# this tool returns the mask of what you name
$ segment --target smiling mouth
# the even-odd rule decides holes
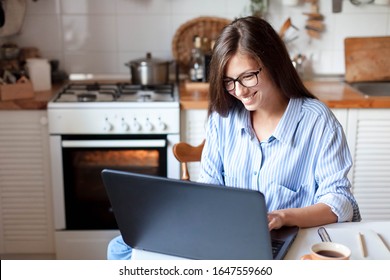
[[[241,100],[245,103],[247,103],[253,100],[255,95],[257,94],[257,91],[252,94],[248,96],[244,97],[241,98]]]

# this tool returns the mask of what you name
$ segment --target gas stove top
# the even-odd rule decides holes
[[[173,84],[169,84],[150,86],[146,86],[136,85],[125,82],[114,82],[78,81],[76,82],[71,82],[63,87],[48,104],[49,130],[51,134],[166,134],[178,133],[180,124],[180,109],[178,89],[177,85]]]
[[[127,83],[96,83],[71,83],[65,86],[57,95],[53,100],[53,102],[171,102],[175,101],[174,86],[173,84],[169,84],[150,86],[135,85]]]

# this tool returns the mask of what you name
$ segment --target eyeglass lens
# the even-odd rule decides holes
[[[248,88],[251,87],[256,86],[258,83],[258,74],[260,73],[261,69],[260,67],[260,70],[252,72],[248,72],[241,74],[238,78],[234,79],[230,78],[226,78],[224,81],[224,86],[227,91],[231,91],[235,90],[235,86],[236,82],[238,82],[243,86]]]

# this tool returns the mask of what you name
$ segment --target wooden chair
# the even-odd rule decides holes
[[[203,140],[201,144],[197,146],[194,146],[189,144],[185,142],[181,142],[177,143],[173,146],[173,153],[176,158],[181,164],[181,179],[184,180],[190,180],[190,175],[189,175],[187,163],[190,162],[197,162],[201,160],[201,156],[202,152],[205,142],[205,140]]]

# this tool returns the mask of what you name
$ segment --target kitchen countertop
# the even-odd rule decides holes
[[[333,80],[322,79],[318,80],[310,80],[304,81],[305,86],[324,103],[331,108],[390,108],[390,97],[376,96],[378,97],[369,97],[364,95],[341,80]],[[180,95],[180,104],[182,110],[199,109],[208,109],[208,84],[204,83],[181,83],[179,87]],[[34,98],[24,99],[19,99],[7,101],[0,101],[0,110],[45,110],[49,101],[63,86],[63,84],[54,84],[51,90],[47,91],[36,92]]]
[[[43,110],[47,109],[47,104],[51,99],[61,88],[64,84],[53,84],[51,90],[35,92],[33,98],[17,99],[14,100],[0,101],[0,110]]]
[[[316,96],[330,108],[390,108],[390,97],[385,97],[381,96],[373,97],[366,96],[361,93],[342,81],[336,80],[328,80],[312,80],[304,81],[305,86]],[[185,110],[194,109],[208,109],[208,84],[204,83],[184,83],[180,85],[181,109]]]

